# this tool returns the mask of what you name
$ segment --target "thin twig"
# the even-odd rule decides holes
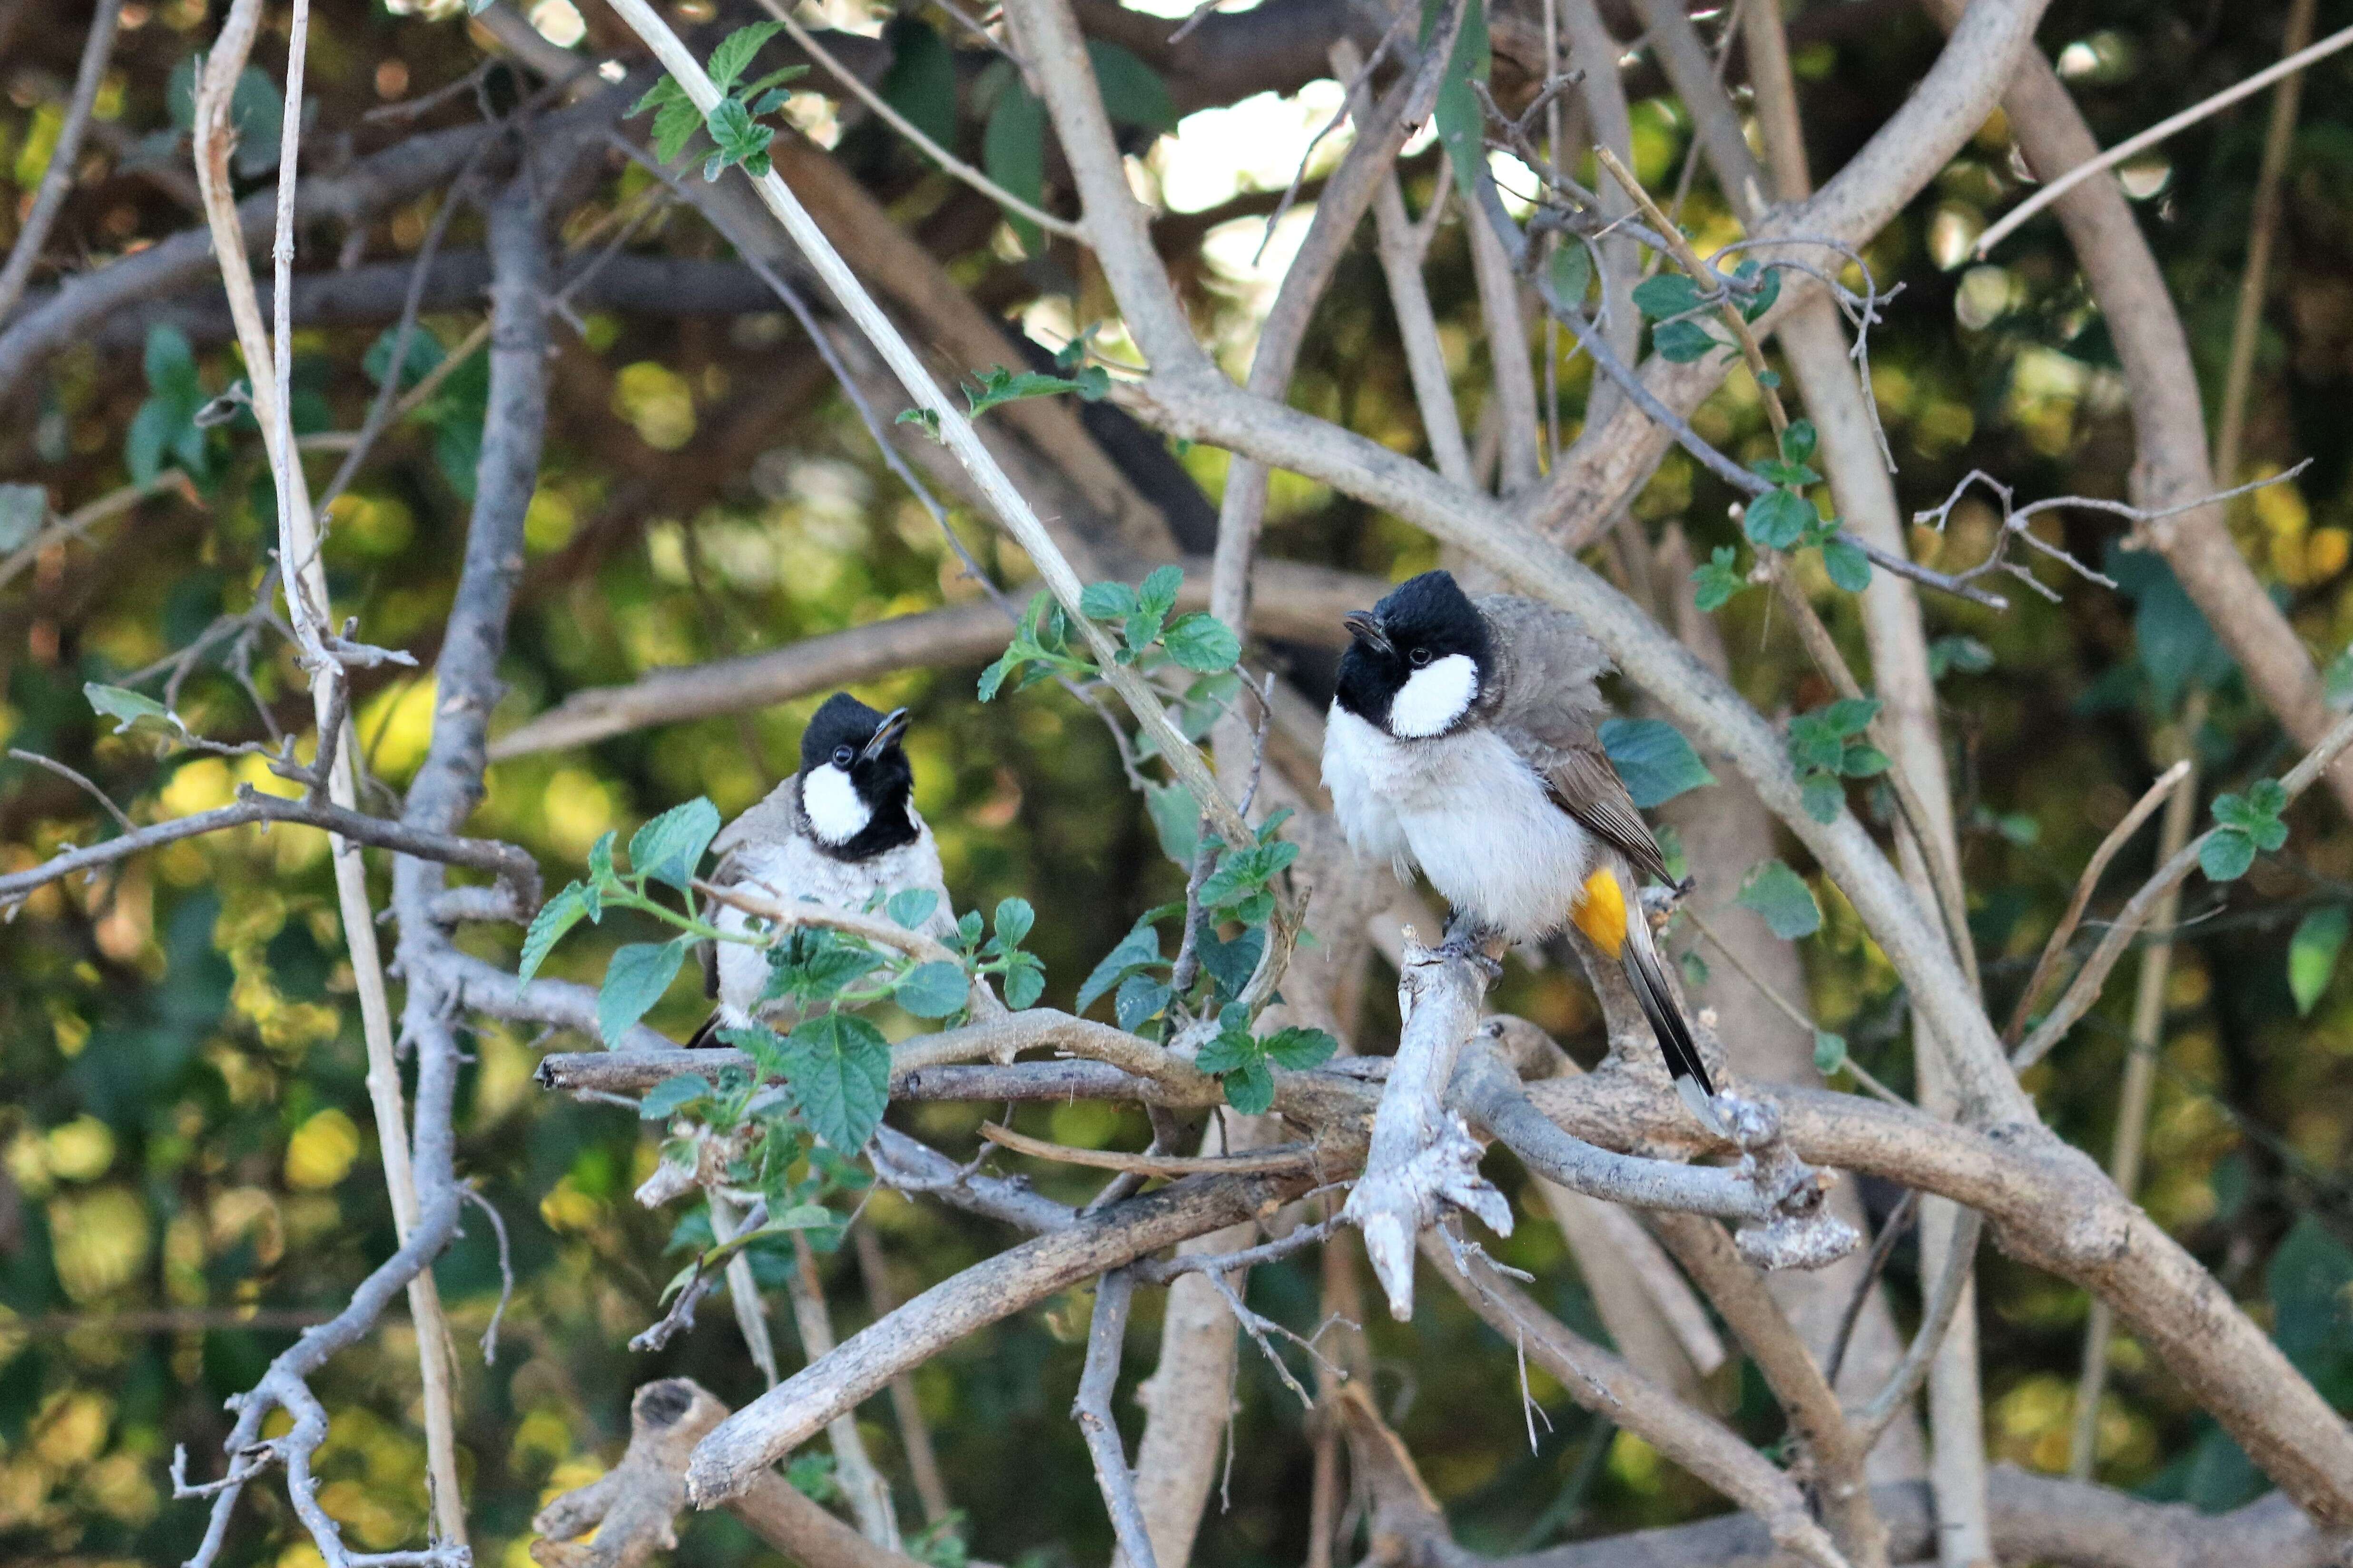
[[[1907,1188],[1883,1223],[1865,1262],[1865,1266],[1842,1312],[1824,1369],[1825,1378],[1834,1388],[1861,1316],[1902,1237],[1918,1214],[1919,1190]]]
[[[2171,116],[2051,181],[1985,232],[1974,249],[1980,259],[2018,227],[2086,179],[2129,158],[2177,132],[2353,44],[2353,27],[2348,27],[2298,51],[2262,71]]]
[[[2198,865],[2200,850],[2218,827],[2194,838],[2161,866],[2125,906],[2051,1011],[2010,1056],[2011,1068],[2021,1072],[2049,1052],[2095,1001],[2110,971],[2169,892],[2180,884]],[[2339,753],[2353,743],[2353,715],[2342,719],[2280,781],[2290,803],[2302,795]]]
[[[1681,910],[1708,942],[1770,1004],[1810,1039],[1825,1033],[1815,1020],[1789,1002],[1746,961],[1737,949],[1716,934],[1695,908],[1686,903]],[[1850,1055],[1841,1063],[1871,1094],[1891,1104],[1908,1107],[1911,1103],[1862,1068]]]
[[[49,160],[5,266],[0,266],[0,321],[5,321],[23,294],[55,222],[75,184],[82,138],[88,130],[111,54],[123,0],[99,0],[79,62],[73,90]]]
[[[1314,1149],[1310,1143],[1292,1143],[1266,1150],[1217,1156],[1191,1156],[1129,1153],[1118,1151],[1082,1149],[1032,1138],[991,1121],[979,1127],[980,1137],[1015,1152],[1058,1163],[1149,1176],[1173,1176],[1208,1173],[1288,1173],[1314,1168]]]
[[[1088,1334],[1084,1367],[1071,1412],[1084,1436],[1121,1552],[1134,1568],[1158,1568],[1112,1405],[1118,1379],[1134,1281],[1129,1269],[1116,1268],[1099,1279]]]
[[[101,805],[127,835],[140,831],[134,822],[90,779],[65,763],[32,752],[12,747],[5,752],[10,758],[40,767],[76,784]]]
[[[1888,1384],[1852,1419],[1860,1449],[1868,1453],[1894,1416],[1907,1405],[1927,1373],[1929,1366],[1948,1329],[1971,1273],[1974,1256],[1984,1221],[1978,1210],[1962,1208],[1955,1221],[1950,1250],[1932,1289],[1921,1326]]]
[[[2190,760],[2183,758],[2163,773],[2103,840],[2080,876],[2068,907],[2051,934],[2020,996],[2003,1038],[2005,1047],[2014,1049],[2022,1035],[2032,1005],[2071,942],[2099,880],[2114,857],[2192,771]]]

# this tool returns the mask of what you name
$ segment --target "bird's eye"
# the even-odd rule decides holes
[[[852,748],[845,744],[836,748],[831,756],[832,764],[838,768],[848,769],[853,761],[855,753]]]
[[[1431,655],[1430,650],[1426,647],[1415,647],[1409,653],[1409,661],[1415,668],[1425,667],[1430,662]]]

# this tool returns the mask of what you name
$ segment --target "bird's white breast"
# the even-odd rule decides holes
[[[1482,726],[1429,739],[1396,739],[1335,704],[1328,717],[1323,772],[1344,834],[1359,852],[1390,858],[1402,874],[1416,865],[1441,897],[1517,942],[1537,940],[1561,928],[1585,876],[1591,843],[1581,826],[1553,804],[1539,775],[1504,741]]]
[[[955,915],[945,890],[935,840],[919,817],[916,839],[855,863],[835,858],[797,833],[771,843],[741,846],[733,852],[739,870],[735,884],[783,903],[811,901],[849,912],[861,911],[875,894],[925,888],[937,895],[934,909],[922,927],[926,934],[944,940],[955,931]],[[729,1026],[748,1026],[770,973],[764,949],[739,942],[717,943],[720,1004]],[[723,904],[713,913],[712,923],[723,931],[744,932],[756,918]]]

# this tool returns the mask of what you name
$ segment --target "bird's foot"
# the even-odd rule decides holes
[[[1437,951],[1448,959],[1469,962],[1479,968],[1491,984],[1501,978],[1503,944],[1500,935],[1457,911],[1449,921],[1444,940]]]

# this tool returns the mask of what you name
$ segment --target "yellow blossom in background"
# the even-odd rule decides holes
[[[283,1164],[287,1184],[297,1189],[322,1189],[339,1184],[348,1173],[361,1148],[360,1131],[342,1110],[330,1108],[310,1117],[290,1139]]]
[[[152,1237],[152,1225],[145,1202],[127,1187],[108,1186],[78,1197],[53,1199],[47,1210],[55,1264],[59,1280],[69,1297],[79,1302],[92,1301],[131,1282],[146,1259]]]
[[[116,1144],[111,1130],[100,1119],[85,1114],[50,1130],[46,1137],[47,1171],[67,1181],[90,1182],[103,1174],[112,1163]]]

